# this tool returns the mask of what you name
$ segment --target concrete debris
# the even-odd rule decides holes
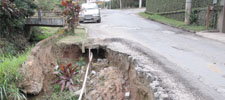
[[[129,99],[130,97],[130,92],[126,92],[125,95],[125,99]]]
[[[102,97],[98,97],[97,100],[103,100]]]
[[[91,75],[96,75],[96,73],[93,69],[93,71],[91,71]]]
[[[97,63],[103,63],[107,62],[107,59],[102,59],[98,58],[97,61]]]
[[[79,91],[74,92],[74,96],[79,96],[81,91],[82,90],[77,90]]]
[[[159,99],[164,100],[168,100],[169,98],[168,94],[161,94]]]

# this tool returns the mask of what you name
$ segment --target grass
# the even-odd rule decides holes
[[[54,84],[52,85],[51,86],[51,92],[49,92],[45,94],[40,98],[35,99],[38,100],[78,100],[78,96],[74,95],[74,92],[76,91],[70,91],[67,89],[66,89],[62,91],[61,90],[61,84]],[[80,74],[77,74],[73,76],[72,79],[73,82],[76,87],[78,87],[80,82],[79,79],[81,78]],[[81,57],[80,56],[79,61],[77,61],[74,65],[79,67],[80,68],[86,65],[86,62],[85,62],[83,57]],[[78,72],[82,69],[77,69],[76,72]],[[58,64],[60,64],[60,62],[62,61],[58,60]],[[62,69],[58,69],[58,71],[60,70]]]
[[[34,36],[34,39],[32,40],[39,41],[45,39],[56,34],[56,32],[57,34],[60,28],[54,27],[36,27],[34,30],[34,34],[33,32]]]
[[[57,85],[53,85],[52,88],[52,94],[51,95],[47,94],[46,94],[42,97],[39,99],[35,99],[38,100],[78,100],[78,96],[74,96],[74,92],[66,91],[62,91],[61,93],[60,89],[60,85],[56,84]]]
[[[41,98],[39,99],[35,99],[38,100],[78,100],[78,97],[77,96],[73,96],[73,92],[65,91],[61,92],[54,92],[50,95],[52,96],[47,95],[47,94]]]
[[[138,14],[145,18],[160,22],[166,24],[171,25],[171,26],[180,28],[188,30],[197,31],[195,32],[206,30],[206,26],[192,25],[185,25],[184,22],[175,20],[174,19],[166,18],[166,17],[155,14],[148,14],[144,12],[142,12]]]
[[[26,53],[22,54],[18,54],[17,57],[10,55],[6,56],[2,56],[0,60],[1,64],[0,62],[0,100],[13,100],[11,99],[18,100],[23,100],[27,98],[21,93],[20,92],[18,87],[17,86],[17,82],[21,79],[21,75],[19,74],[18,70],[21,65],[27,58],[30,50],[29,49]]]
[[[86,30],[83,28],[79,28],[79,27],[75,29],[75,33],[66,33],[67,35],[62,38],[57,42],[60,43],[72,43],[81,42],[85,40],[86,38],[86,34],[87,36]]]

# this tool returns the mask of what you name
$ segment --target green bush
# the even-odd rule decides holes
[[[13,100],[11,99],[18,100],[22,100],[27,98],[21,93],[20,92],[18,87],[17,86],[17,82],[21,79],[21,75],[19,74],[18,70],[22,63],[26,60],[30,50],[29,49],[26,53],[18,55],[17,57],[10,55],[6,56],[2,56],[0,60],[1,64],[0,62],[0,100]]]
[[[50,96],[46,94],[45,96],[40,99],[36,99],[39,100],[78,100],[78,97],[76,96],[71,96],[75,93],[71,92],[54,92],[54,94],[53,92],[51,96]]]
[[[195,10],[194,9],[191,13],[190,18],[190,22],[191,24],[195,24],[198,25],[197,21],[198,19],[198,15],[199,11]]]
[[[33,36],[32,36],[31,40],[34,41],[39,41],[45,39],[54,35],[58,33],[58,31],[62,28],[52,27],[35,27],[31,30],[33,30],[32,33]]]
[[[59,4],[59,0],[37,0],[35,1],[39,8],[42,8],[43,11],[52,11],[57,3]]]
[[[52,89],[52,94],[48,95],[50,94],[45,94],[44,96],[39,99],[35,99],[38,100],[78,100],[78,97],[77,96],[73,96],[74,94],[74,92],[66,91],[60,92],[60,85],[56,84],[57,85],[53,85],[51,89]]]
[[[1,0],[0,3],[0,28],[1,32],[0,33],[0,37],[9,37],[19,33],[22,33],[26,17],[31,16],[34,14],[34,10],[37,7],[32,0],[9,0]],[[11,2],[12,1],[14,2]]]

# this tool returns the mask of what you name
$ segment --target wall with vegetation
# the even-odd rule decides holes
[[[148,12],[156,13],[163,12],[168,12],[173,11],[184,10],[185,8],[185,1],[187,0],[146,0],[146,8]],[[192,0],[192,7],[194,8],[198,8],[207,7],[207,6],[212,4],[213,0],[204,0],[204,2],[201,0]]]
[[[169,18],[175,19],[180,21],[184,21],[185,13],[185,4],[186,0],[146,0],[146,12],[150,13],[154,13],[162,15]],[[198,24],[201,25],[205,25],[206,23],[207,7],[213,3],[213,0],[204,0],[204,2],[201,0],[192,0],[192,7],[193,9],[191,19],[192,23]],[[215,16],[212,13],[210,16],[210,22],[211,24],[216,20],[212,18]],[[203,9],[198,9],[201,8]]]
[[[154,13],[164,12],[175,11],[180,10],[185,8],[185,4],[184,0],[146,0],[146,11]]]
[[[122,8],[135,8],[139,7],[139,0],[122,0]],[[112,0],[111,4],[112,2],[112,8],[115,9],[120,8],[120,0]],[[142,4],[143,7],[145,7],[146,1],[147,0],[142,0],[143,3]]]

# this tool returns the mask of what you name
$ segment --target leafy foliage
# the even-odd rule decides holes
[[[54,91],[55,92],[51,95],[47,94],[40,99],[38,100],[78,100],[78,97],[76,96],[72,96],[74,95],[73,92],[66,91],[62,92]]]
[[[52,11],[57,3],[59,2],[56,2],[60,0],[35,0],[36,4],[41,8],[42,8],[43,11]]]
[[[16,34],[14,33],[18,33],[18,30],[22,31],[23,29],[24,24],[25,20],[26,17],[31,16],[34,14],[34,10],[37,6],[34,4],[32,0],[6,0],[2,1],[2,0],[0,2],[0,23],[1,23],[0,27],[1,33],[1,37],[7,37],[11,35],[11,36]]]
[[[155,14],[149,14],[142,12],[139,14],[144,17],[152,20],[155,21],[170,25],[174,27],[182,28],[183,29],[195,31],[199,31],[206,30],[206,27],[205,26],[193,25],[185,25],[184,22],[175,20],[173,19],[167,18],[163,16]]]
[[[20,94],[19,87],[18,89],[16,83],[21,79],[21,75],[19,74],[18,70],[21,64],[26,60],[30,50],[27,50],[29,51],[23,54],[19,55],[16,57],[10,55],[6,56],[2,56],[0,60],[1,64],[0,62],[0,100],[23,100],[27,98],[21,93]]]
[[[66,17],[67,26],[69,31],[74,33],[74,27],[76,27],[77,23],[78,25],[79,19],[79,13],[81,8],[79,2],[76,2],[76,3],[71,0],[67,0],[65,1],[61,1],[61,5],[65,7],[63,12]]]
[[[60,68],[60,70],[53,73],[56,75],[57,79],[54,84],[59,84],[61,86],[60,91],[63,91],[65,89],[69,89],[71,91],[75,89],[75,86],[72,79],[74,75],[78,74],[76,72],[77,67],[72,68],[72,64],[71,63],[69,64],[65,66],[64,67],[61,63]]]
[[[85,65],[87,63],[84,62],[84,58],[83,57],[79,58],[79,61],[77,62],[76,63],[77,66],[81,67]]]
[[[139,0],[122,0],[122,8],[134,8],[139,6]],[[112,0],[106,3],[106,4],[109,8],[111,6],[112,9],[116,9],[120,8],[120,0]],[[147,0],[142,0],[142,6],[145,7],[146,1]],[[105,4],[100,5],[103,7],[104,5]]]
[[[61,30],[63,29],[56,27],[33,27],[32,32],[32,36],[31,40],[37,42],[35,41],[39,41],[47,38],[52,36],[56,34]]]
[[[198,25],[197,21],[198,19],[198,15],[199,11],[195,10],[194,9],[191,13],[190,18],[190,22],[191,24],[195,24]]]

